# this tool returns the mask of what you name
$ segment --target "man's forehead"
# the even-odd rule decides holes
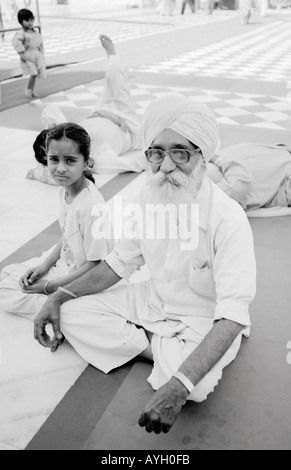
[[[172,145],[170,146],[177,145],[182,145],[187,147],[191,147],[193,144],[189,142],[189,140],[188,139],[177,132],[171,129],[165,129],[154,139],[151,145],[152,146],[159,146]]]

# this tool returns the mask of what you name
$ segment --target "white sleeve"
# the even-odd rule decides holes
[[[83,238],[83,246],[87,261],[94,261],[103,260],[106,256],[108,252],[108,243],[106,239],[106,235],[108,232],[105,226],[105,230],[98,237],[94,229],[94,225],[96,218],[92,213],[91,209],[84,212],[79,222],[80,230],[81,234]]]
[[[141,250],[140,240],[136,238],[128,239],[130,238],[123,238],[118,242],[113,250],[105,259],[107,263],[114,271],[117,275],[127,280],[128,280],[135,271],[145,264],[145,262]]]
[[[217,298],[214,321],[222,319],[228,319],[238,323],[246,327],[250,327],[249,305],[252,301],[256,292],[256,265],[252,231],[246,216],[242,211],[241,217],[225,226],[219,227],[215,239],[215,248],[216,252],[213,267],[213,274],[215,283]]]
[[[24,46],[24,36],[22,31],[18,31],[13,37],[12,42],[12,44],[17,53],[23,52],[26,50]]]

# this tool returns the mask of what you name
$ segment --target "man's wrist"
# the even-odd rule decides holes
[[[49,281],[47,285],[46,286],[46,290],[48,294],[52,294],[56,292],[58,288],[58,285],[53,281]]]
[[[62,292],[58,290],[57,290],[52,294],[50,295],[50,299],[55,302],[61,305],[69,300],[72,300],[67,295]]]
[[[182,372],[178,371],[177,372],[173,374],[173,377],[179,380],[187,390],[188,392],[189,395],[194,389],[195,388],[193,384]]]
[[[180,380],[173,376],[170,380],[169,385],[170,383],[171,388],[175,390],[176,395],[178,395],[186,404],[186,400],[189,395],[189,391],[188,390],[185,386]]]

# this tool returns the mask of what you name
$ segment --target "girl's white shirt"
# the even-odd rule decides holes
[[[60,214],[59,221],[62,233],[62,246],[60,258],[61,263],[69,267],[69,271],[75,270],[82,266],[87,261],[95,261],[104,259],[113,247],[113,243],[104,237],[100,237],[94,228],[94,224],[98,222],[98,217],[96,208],[101,209],[100,214],[104,213],[103,209],[106,205],[105,200],[94,184],[88,180],[88,187],[82,190],[70,204],[67,204],[65,198],[65,188],[60,188]],[[107,226],[103,233],[110,233],[110,226]],[[110,224],[110,220],[104,217],[104,224]]]

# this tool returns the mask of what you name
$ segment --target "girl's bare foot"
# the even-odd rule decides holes
[[[99,37],[102,45],[103,47],[106,51],[108,55],[116,55],[116,52],[115,47],[112,41],[108,36],[104,35],[100,35]]]

